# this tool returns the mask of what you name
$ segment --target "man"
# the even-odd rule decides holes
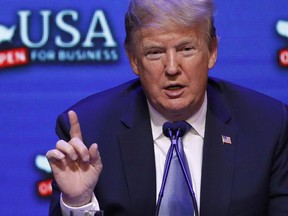
[[[194,207],[199,210],[201,216],[224,216],[228,215],[247,216],[280,216],[288,215],[288,109],[286,105],[268,97],[223,81],[208,78],[208,71],[214,66],[217,56],[217,40],[213,20],[213,0],[131,0],[125,19],[126,35],[125,46],[132,69],[139,78],[112,89],[91,96],[81,101],[59,116],[56,130],[61,140],[56,144],[56,148],[47,152],[47,156],[53,171],[55,180],[50,208],[50,215],[69,215],[71,211],[75,215],[83,215],[85,210],[104,210],[105,215],[155,215],[157,202],[163,174],[166,155],[170,144],[169,139],[162,134],[162,126],[164,122],[186,121],[191,124],[192,128],[183,139],[184,149],[187,159],[197,203]]]

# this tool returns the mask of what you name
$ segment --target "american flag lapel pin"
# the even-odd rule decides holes
[[[222,144],[231,145],[232,143],[231,137],[222,135]]]

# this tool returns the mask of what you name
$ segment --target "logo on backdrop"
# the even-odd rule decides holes
[[[279,35],[287,39],[288,39],[288,20],[279,20],[276,25],[276,30]],[[280,65],[284,67],[288,67],[288,48],[284,48],[284,49],[279,50],[279,61]]]
[[[37,12],[28,10],[20,10],[17,15],[18,23],[10,26],[6,25],[0,23],[0,67],[10,67],[35,63],[50,63],[54,64],[61,63],[108,63],[117,61],[119,57],[118,45],[111,30],[109,23],[103,10],[95,10],[90,20],[84,24],[89,26],[85,29],[81,26],[80,21],[84,15],[75,10],[63,10],[56,13],[49,10],[42,10]]]
[[[45,155],[38,154],[40,155],[36,155],[35,160],[35,165],[38,171],[39,170],[42,174],[43,175],[42,179],[37,182],[37,189],[36,187],[37,194],[41,197],[47,197],[51,196],[52,192],[52,182],[53,176],[51,168],[47,159]]]

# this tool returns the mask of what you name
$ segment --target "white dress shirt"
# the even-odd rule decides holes
[[[205,128],[207,105],[207,93],[205,96],[203,103],[200,108],[193,116],[185,120],[193,127],[184,135],[183,140],[184,152],[185,152],[190,172],[193,187],[195,194],[198,207],[198,211],[200,211],[200,194],[201,182],[202,162]],[[166,156],[168,151],[171,144],[170,139],[163,134],[162,129],[163,124],[167,121],[164,117],[153,108],[149,102],[148,105],[150,115],[155,157],[156,169],[156,185],[157,191],[155,203],[157,202],[158,196],[162,182],[163,175],[165,164]],[[84,216],[87,210],[95,210],[99,209],[99,204],[94,194],[90,203],[81,207],[71,207],[66,205],[63,201],[61,196],[60,202],[63,216],[67,216],[70,215],[70,211],[72,211],[74,216]]]
[[[207,95],[206,95],[203,103],[199,110],[193,116],[186,120],[192,127],[183,137],[183,145],[189,168],[193,187],[195,194],[199,212],[200,202],[201,174],[202,170],[202,162],[203,148],[205,128],[206,115],[207,107]],[[149,109],[151,120],[152,133],[153,137],[156,167],[156,176],[157,200],[158,196],[162,182],[163,175],[167,153],[171,144],[170,139],[163,134],[162,129],[163,124],[167,121],[164,117],[160,114],[149,104]]]

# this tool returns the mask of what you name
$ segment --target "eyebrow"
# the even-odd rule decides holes
[[[174,46],[177,48],[178,47],[184,46],[190,44],[195,45],[199,45],[199,40],[192,38],[194,39],[188,38],[190,39],[186,38],[188,39],[184,39]],[[147,44],[147,45],[143,47],[143,50],[144,52],[151,49],[165,49],[166,47],[160,43],[156,42],[151,42],[151,44]]]
[[[195,39],[190,40],[192,39],[189,39],[181,41],[174,47],[179,47],[191,44],[194,45],[199,45],[199,40]]]
[[[143,50],[144,52],[152,49],[165,49],[165,46],[163,46],[159,44],[159,45],[154,44],[150,44],[148,45],[143,47]]]

